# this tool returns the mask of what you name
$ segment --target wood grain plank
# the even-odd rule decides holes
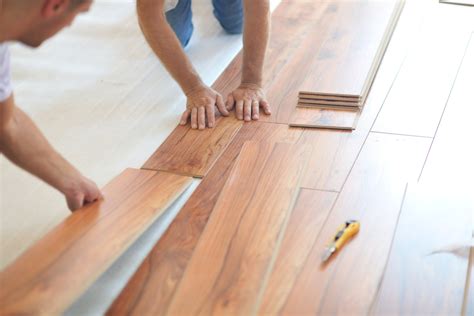
[[[337,197],[337,193],[333,192],[302,189],[299,194],[294,210],[293,210],[273,269],[265,289],[258,313],[260,315],[275,315],[285,302],[286,298],[302,268],[307,257]]]
[[[214,209],[208,224],[204,231],[168,310],[168,315],[215,314],[235,314],[248,315],[254,312],[260,291],[271,266],[275,251],[277,250],[298,191],[299,180],[311,151],[308,146],[281,143],[273,144],[248,142],[244,146]]]
[[[143,169],[167,171],[197,177],[204,177],[215,162],[220,156],[241,127],[243,123],[235,118],[232,112],[229,118],[218,117],[214,128],[201,131],[193,130],[188,126],[178,126],[165,141],[144,164]],[[278,36],[271,36],[264,71],[264,88],[268,88],[273,82],[274,78],[279,76],[280,70],[286,65],[290,58],[299,48],[300,43],[304,42],[312,26],[305,23],[294,23],[304,14],[304,8],[290,4],[284,4],[279,6],[272,19],[272,34],[278,34]],[[214,83],[213,88],[220,92],[225,98],[231,91],[239,86],[241,78],[242,52],[240,52]],[[311,13],[311,17],[316,18],[321,15],[328,4],[322,4],[318,9]],[[289,10],[284,10],[288,6]],[[266,119],[262,115],[262,120]]]
[[[346,101],[326,100],[324,99],[316,100],[318,99],[313,99],[301,98],[301,96],[298,100],[298,103],[303,103],[309,105],[333,105],[337,106],[338,105],[343,106],[352,107],[357,109],[359,106],[358,102]]]
[[[418,42],[408,56],[381,112],[374,126],[373,131],[433,137],[436,131],[447,101],[468,42],[472,27],[473,14],[465,14],[442,9],[447,7],[437,5],[432,11]],[[440,25],[439,20],[450,21]]]
[[[272,142],[282,142],[295,143],[300,137],[302,133],[301,129],[291,129],[285,125],[254,122],[250,124],[245,124],[206,177],[202,181],[166,232],[149,254],[125,288],[106,313],[112,315],[126,315],[161,314],[166,313],[171,299],[189,261],[225,183],[244,143],[249,140]]]
[[[358,315],[367,314],[381,279],[389,252],[407,181],[412,180],[421,167],[429,147],[429,140],[422,138],[380,134],[371,134],[368,139],[338,198],[334,207],[314,245],[312,250],[283,307],[279,312],[284,315]],[[358,219],[361,223],[361,231],[343,250],[325,265],[321,265],[321,253],[339,225],[349,219]]]
[[[360,112],[340,110],[323,109],[302,107],[297,107],[289,121],[289,125],[295,127],[319,128],[348,130],[354,130],[360,115]]]
[[[432,184],[409,185],[403,205],[392,248],[379,293],[372,312],[376,315],[460,315],[462,309],[473,227],[472,218],[474,211],[474,203],[467,190],[458,190],[448,185]]]
[[[337,110],[350,111],[356,112],[361,110],[357,107],[350,106],[332,105],[328,105],[312,104],[298,103],[297,106],[297,108],[301,108],[318,109]]]
[[[191,183],[191,178],[167,173],[131,169],[127,169],[104,188],[105,200],[87,206],[75,212],[0,273],[0,314],[60,314],[77,298],[112,264],[114,260],[129,247]]]

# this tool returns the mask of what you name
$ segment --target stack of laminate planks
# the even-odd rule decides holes
[[[355,128],[360,112],[364,105],[371,87],[404,5],[404,1],[397,0],[379,1],[370,1],[335,1],[324,14],[334,14],[335,18],[325,22],[325,27],[315,29],[317,36],[310,36],[308,41],[318,49],[311,58],[301,60],[305,65],[304,80],[300,87],[297,108],[290,120],[290,126],[347,129],[351,130]],[[314,111],[308,109],[319,109]]]

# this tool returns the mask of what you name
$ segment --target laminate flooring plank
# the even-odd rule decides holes
[[[354,130],[361,112],[358,111],[350,111],[312,108],[302,107],[297,107],[289,121],[289,125],[293,127],[322,128],[329,129]]]
[[[337,25],[331,25],[333,31],[327,39],[335,42],[334,48],[327,51],[323,50],[331,62],[327,69],[321,67],[321,63],[314,64],[300,90],[304,93],[306,92],[319,94],[358,97],[363,96],[367,88],[367,81],[375,69],[373,65],[377,60],[381,50],[381,45],[390,33],[393,18],[399,11],[400,1],[394,0],[390,1],[375,1],[359,2],[353,1],[341,2],[342,5],[349,7],[350,13],[346,18],[337,20]],[[327,41],[319,44],[323,44],[326,50]]]
[[[234,113],[230,113],[230,117],[218,117],[214,128],[201,131],[193,130],[188,126],[178,126],[165,141],[146,162],[143,167],[144,169],[159,170],[197,177],[204,177],[242,126],[243,122],[236,119]],[[299,49],[299,45],[307,38],[307,33],[311,31],[311,26],[306,23],[296,23],[301,16],[306,14],[303,7],[285,4],[278,7],[272,19],[272,33],[266,58],[263,87],[267,88],[271,85],[275,77],[279,76],[279,72],[286,64],[292,55]],[[212,86],[226,98],[231,91],[239,86],[241,80],[242,52],[240,52]],[[321,4],[310,16],[315,19],[323,13],[328,4]],[[260,115],[263,121],[270,118],[264,115]],[[291,6],[289,11],[284,10],[286,5]],[[281,12],[286,12],[283,16]]]
[[[105,200],[89,205],[75,212],[49,233],[30,248],[15,261],[0,273],[0,315],[20,314],[60,314],[77,298],[134,242],[191,183],[192,178],[161,172],[127,169],[104,188]]]
[[[473,231],[472,214],[474,214],[474,202],[467,190],[459,190],[448,184],[440,185],[431,182],[430,184],[409,185],[401,213],[384,277],[373,311],[373,315],[460,315],[463,305],[465,284],[469,261],[469,253]]]
[[[402,69],[374,126],[373,131],[423,136],[433,137],[438,125],[452,87],[468,42],[470,34],[474,28],[474,12],[464,12],[469,10],[462,10],[458,7],[453,9],[438,5],[431,10],[430,19],[422,33],[418,42],[413,48],[404,64]],[[447,22],[440,24],[440,20]]]
[[[383,60],[357,125],[357,129],[351,132],[307,129],[303,132],[301,141],[311,143],[315,148],[302,183],[302,187],[321,190],[340,191],[365,141],[381,107],[402,64],[404,58],[412,44],[416,40],[426,12],[426,3],[422,1],[410,1],[406,5]]]
[[[165,314],[176,288],[193,253],[197,243],[227,179],[244,143],[249,140],[258,141],[296,143],[302,134],[302,129],[290,129],[286,125],[255,122],[251,124],[245,124],[223,154],[197,188],[166,232],[158,242],[144,261],[125,288],[108,310],[107,315],[126,315]]]
[[[360,111],[360,108],[356,107],[349,106],[333,105],[328,105],[312,104],[302,103],[298,103],[297,108],[319,109],[334,110],[339,110],[356,112]]]
[[[334,95],[320,95],[316,94],[299,92],[298,94],[299,98],[305,99],[316,100],[320,99],[325,100],[345,101],[358,103],[362,99],[359,97],[336,96]]]
[[[418,173],[423,163],[431,141],[424,138],[382,134],[371,134],[361,152],[349,176],[302,269],[283,306],[278,312],[283,315],[364,315],[368,313],[381,280],[389,253],[392,239],[395,231],[407,181],[411,181]],[[349,219],[360,220],[361,226],[360,231],[351,242],[325,265],[321,265],[321,253],[339,225]]]
[[[310,99],[302,98],[301,97],[298,99],[298,103],[307,104],[308,106],[315,105],[315,106],[319,105],[323,105],[342,106],[351,107],[357,109],[359,108],[359,104],[358,102],[346,101],[326,100],[321,99],[321,100]]]
[[[294,210],[293,210],[274,266],[264,292],[263,298],[259,307],[258,315],[275,315],[285,302],[287,296],[297,278],[312,247],[337,197],[337,193],[333,192],[302,189],[299,194]]]
[[[299,181],[311,151],[310,146],[283,143],[271,144],[259,142],[249,142],[244,145],[237,161],[226,183],[179,286],[168,310],[168,315],[187,315],[232,314],[249,315],[255,312],[258,297],[272,264],[275,252],[278,248],[299,189]]]
[[[474,74],[472,70],[474,67],[474,35],[471,35],[470,42],[465,54],[458,74],[442,117],[420,179],[426,181],[443,181],[446,183],[452,183],[455,187],[462,188],[468,188],[472,187],[472,180],[474,177],[474,151],[471,145],[474,135],[474,131],[472,127],[472,118],[474,115],[474,96],[472,92],[472,82],[474,82]]]

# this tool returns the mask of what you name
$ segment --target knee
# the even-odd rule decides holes
[[[214,14],[217,19],[225,31],[230,34],[241,34],[243,30],[243,13],[242,2],[241,0],[233,1],[229,1],[225,3],[221,3],[223,2],[218,0],[213,0],[214,10]]]
[[[181,0],[176,8],[165,13],[166,17],[168,23],[173,30],[180,42],[183,47],[187,46],[193,34],[194,28],[192,21],[192,13],[191,8],[190,1],[185,0]]]

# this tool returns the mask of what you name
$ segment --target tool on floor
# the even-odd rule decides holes
[[[338,231],[326,248],[322,256],[322,261],[325,262],[330,258],[332,254],[339,250],[355,235],[359,232],[360,227],[360,223],[355,220],[349,220],[339,227]]]

